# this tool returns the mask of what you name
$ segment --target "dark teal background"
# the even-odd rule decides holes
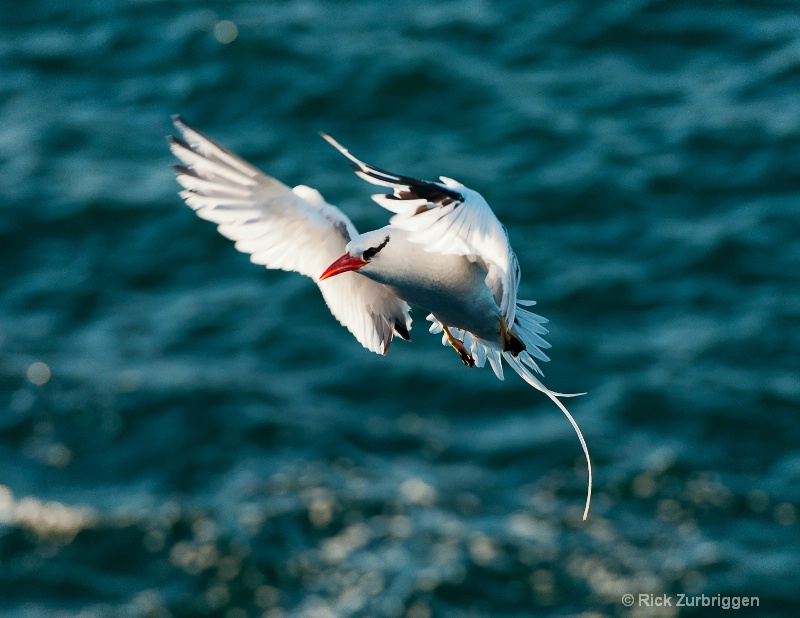
[[[800,13],[796,2],[568,1],[528,2],[228,2],[31,0],[0,7],[0,617],[278,617],[795,616],[800,602],[800,338]],[[166,141],[175,112],[286,183],[314,185],[365,231],[385,224],[388,214],[367,199],[372,191],[316,133],[325,130],[371,164],[419,177],[452,176],[482,193],[508,228],[524,272],[520,295],[550,319],[551,359],[544,382],[556,391],[589,391],[569,404],[587,439],[595,467],[595,494],[589,522],[581,522],[586,466],[572,429],[554,405],[511,373],[500,383],[489,369],[469,370],[427,330],[423,312],[416,310],[412,344],[397,341],[386,359],[363,350],[331,317],[311,280],[254,266],[179,200]],[[624,594],[758,596],[759,610],[624,608]],[[237,24],[235,41],[219,43],[221,19]]]

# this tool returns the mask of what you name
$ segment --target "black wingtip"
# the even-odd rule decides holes
[[[192,150],[188,143],[178,137],[171,135],[167,136],[167,140],[170,144],[179,146],[188,150]]]
[[[394,322],[393,329],[398,336],[407,341],[411,341],[410,333],[409,332],[405,325],[399,322]]]
[[[178,174],[191,176],[196,178],[200,178],[199,177],[196,172],[185,166],[184,165],[174,164],[172,167],[174,171]]]

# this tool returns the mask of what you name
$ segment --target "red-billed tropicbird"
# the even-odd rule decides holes
[[[482,367],[487,360],[499,379],[503,379],[502,358],[530,385],[546,394],[566,415],[580,439],[588,467],[588,489],[583,519],[588,515],[592,486],[591,460],[581,430],[559,398],[571,396],[549,390],[533,373],[542,374],[535,360],[549,361],[542,350],[551,347],[544,339],[546,319],[525,309],[536,302],[517,299],[520,269],[506,231],[481,195],[450,178],[440,177],[441,182],[425,181],[388,172],[360,161],[327,134],[321,136],[351,161],[357,175],[370,183],[393,189],[393,193],[372,195],[377,204],[395,213],[386,227],[359,235],[349,218],[314,189],[303,185],[289,188],[203,135],[176,116],[172,120],[184,139],[169,137],[172,152],[185,165],[175,165],[178,182],[185,188],[179,194],[200,217],[215,222],[220,233],[235,241],[235,248],[251,255],[251,261],[269,268],[296,271],[316,281],[331,312],[365,348],[385,355],[395,334],[408,341],[411,322],[409,303],[430,311],[431,333],[443,333],[443,345],[452,345],[465,365]]]

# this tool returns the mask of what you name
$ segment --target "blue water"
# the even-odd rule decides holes
[[[794,2],[454,2],[397,3],[102,1],[33,0],[0,8],[0,617],[297,617],[795,616],[800,605],[800,219],[800,15]],[[522,292],[549,319],[551,352],[544,382],[554,390],[589,393],[569,403],[589,443],[595,467],[595,492],[590,519],[582,523],[586,467],[572,428],[550,402],[511,373],[500,383],[489,370],[469,370],[427,330],[419,310],[411,344],[397,341],[386,358],[368,353],[335,323],[310,280],[254,266],[179,200],[165,140],[175,112],[284,182],[313,185],[365,230],[384,225],[388,215],[367,198],[372,191],[316,133],[325,130],[370,163],[418,177],[452,176],[482,193],[508,228],[523,270]],[[759,609],[674,608],[679,594],[758,598]],[[643,607],[638,594],[671,595],[673,608]],[[635,607],[624,607],[622,594],[635,594]]]

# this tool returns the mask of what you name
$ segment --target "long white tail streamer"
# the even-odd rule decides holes
[[[522,363],[519,359],[508,352],[504,352],[504,357],[511,367],[528,383],[535,388],[548,396],[559,408],[565,415],[573,427],[578,437],[586,458],[588,473],[588,483],[587,496],[583,516],[583,520],[587,519],[590,506],[592,491],[592,468],[588,448],[579,426],[571,414],[564,405],[557,397],[566,397],[577,396],[585,393],[573,394],[565,394],[552,392],[542,384]]]
[[[547,395],[565,415],[575,430],[586,458],[588,473],[588,488],[583,520],[587,519],[590,506],[592,490],[592,467],[588,448],[579,426],[571,414],[558,398],[579,396],[586,393],[566,394],[550,390],[532,373],[528,367],[538,370],[538,366],[530,352],[536,350],[538,357],[548,360],[539,348],[550,346],[537,335],[548,332],[540,325],[547,320],[522,309],[518,309],[518,317],[529,317],[518,326],[524,327],[517,331],[528,348],[516,357],[509,352],[502,352],[497,345],[475,337],[471,334],[460,329],[451,328],[451,333],[458,339],[464,341],[476,360],[476,366],[482,367],[488,359],[499,380],[503,380],[501,354],[520,377],[530,385]],[[430,314],[427,318],[431,323],[430,332],[435,334],[443,331],[442,325],[434,315]],[[525,306],[536,304],[531,301],[517,301]],[[447,338],[443,336],[442,345],[449,345]]]

